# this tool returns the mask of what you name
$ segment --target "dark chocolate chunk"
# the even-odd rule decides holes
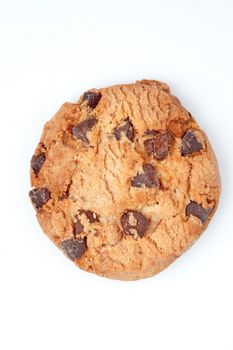
[[[83,101],[87,101],[87,105],[91,108],[94,109],[97,105],[101,97],[101,93],[99,93],[91,91],[88,91],[84,93],[83,97]]]
[[[203,222],[201,223],[205,223],[207,219],[210,212],[211,212],[211,208],[206,209],[202,207],[203,206],[195,202],[191,202],[187,205],[186,210],[186,215],[188,216],[193,215],[200,219]]]
[[[168,154],[172,145],[173,141],[173,137],[171,133],[167,132],[163,132],[165,133],[157,133],[154,138],[144,141],[144,145],[146,150],[148,154],[154,157],[155,159],[160,160],[164,159]]]
[[[128,210],[122,215],[121,219],[121,223],[123,230],[126,234],[133,235],[137,234],[140,238],[144,235],[148,228],[149,224],[149,219],[148,219],[141,213],[137,211],[133,210]]]
[[[190,130],[186,132],[182,139],[181,151],[181,155],[184,156],[185,156],[194,152],[197,152],[204,148],[203,147],[202,144],[198,141],[194,133]]]
[[[51,198],[50,194],[51,195],[50,191],[46,188],[40,188],[36,189],[32,189],[29,193],[29,195],[31,199],[33,206],[34,204],[35,209],[39,209]]]
[[[45,160],[45,155],[46,154],[42,153],[38,155],[37,156],[35,155],[34,154],[31,160],[31,167],[33,171],[34,171],[36,175],[38,174]]]
[[[80,258],[85,252],[87,249],[86,237],[82,238],[84,239],[70,239],[66,240],[61,243],[61,248],[72,261],[76,261],[75,260]]]
[[[155,170],[154,166],[148,163],[143,165],[143,173],[138,173],[132,180],[132,186],[135,187],[141,187],[144,185],[149,188],[156,187],[154,188],[159,188],[160,186],[160,182],[158,178],[156,177],[155,176]]]
[[[84,227],[78,217],[76,217],[76,221],[73,226],[73,230],[74,236],[75,237],[81,233],[83,232]]]
[[[72,131],[73,135],[77,138],[88,144],[89,142],[89,141],[86,135],[88,131],[90,131],[94,126],[97,122],[96,118],[92,117],[86,119],[78,124],[74,126],[73,125]]]
[[[99,222],[99,217],[96,213],[89,210],[80,210],[79,213],[81,214],[85,214],[85,215],[89,221],[90,223]]]
[[[119,140],[121,139],[122,135],[123,132],[127,138],[131,141],[135,140],[134,139],[134,128],[132,123],[128,117],[123,121],[125,122],[122,126],[114,128],[113,132],[116,139]]]

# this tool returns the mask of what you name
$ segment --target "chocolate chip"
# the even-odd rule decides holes
[[[125,122],[122,126],[114,128],[113,132],[116,139],[119,140],[121,139],[122,135],[123,132],[127,138],[131,141],[135,140],[134,139],[134,128],[132,123],[128,117],[123,121]]]
[[[83,101],[87,101],[87,105],[91,108],[94,109],[97,105],[102,95],[100,94],[102,93],[99,93],[91,91],[88,91],[84,93],[83,97]]]
[[[133,235],[137,234],[140,238],[144,235],[148,228],[149,224],[149,219],[148,219],[141,213],[137,211],[133,210],[128,210],[122,215],[121,219],[121,223],[123,230],[126,234]]]
[[[76,222],[74,223],[73,230],[74,237],[75,237],[81,233],[83,232],[84,227],[81,223],[80,219],[77,216],[76,218]]]
[[[195,202],[191,202],[187,205],[186,210],[186,215],[188,216],[192,215],[197,217],[198,218],[203,222],[201,223],[205,223],[211,210],[210,208],[206,209],[204,208],[199,204]]]
[[[70,239],[66,240],[61,243],[61,248],[72,261],[76,261],[75,260],[80,258],[85,252],[87,249],[86,237],[82,238],[84,239]]]
[[[158,131],[154,130],[146,130],[144,133],[144,135],[154,135],[158,134]]]
[[[167,132],[163,132],[165,133],[158,133],[154,138],[144,141],[144,145],[146,150],[148,154],[153,156],[155,159],[160,160],[164,159],[168,154],[172,145],[173,141],[173,137],[171,133]]]
[[[148,163],[143,165],[143,173],[138,173],[132,180],[132,186],[135,187],[141,187],[144,185],[149,188],[156,187],[154,188],[158,188],[160,187],[160,183],[159,179],[155,177],[155,170],[154,166]]]
[[[190,130],[186,132],[182,139],[181,151],[181,155],[184,156],[185,156],[194,152],[197,152],[204,148],[203,147],[201,143],[199,142],[194,134],[191,130]]]
[[[79,213],[81,214],[85,214],[85,215],[89,221],[90,223],[99,222],[99,217],[96,213],[89,210],[80,210]]]
[[[88,137],[87,139],[86,133],[92,129],[97,122],[96,118],[92,117],[91,117],[87,119],[74,126],[73,125],[72,131],[73,135],[78,139],[79,139],[88,144],[89,142]]]
[[[84,214],[87,218],[90,223],[99,222],[99,217],[96,213],[89,210],[79,210],[79,212],[77,212],[81,215]],[[76,217],[76,221],[73,226],[73,232],[75,239],[76,237],[76,236],[83,232],[84,228],[84,227],[81,222],[77,215]]]
[[[40,188],[38,189],[34,189],[29,192],[29,195],[31,199],[33,206],[34,204],[35,209],[39,209],[51,198],[50,193],[50,191],[46,188]]]
[[[45,156],[44,153],[42,153],[36,156],[34,154],[31,160],[31,167],[33,171],[34,171],[36,175],[38,174],[45,160]]]

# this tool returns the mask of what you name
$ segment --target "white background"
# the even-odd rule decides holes
[[[233,133],[232,120],[233,76],[233,2],[225,0],[125,1],[58,0],[0,1],[0,142],[1,146],[0,197],[1,202],[0,255],[0,349],[5,350],[116,349],[151,350],[179,349],[232,350],[233,300],[232,278],[233,274],[233,230],[232,226],[233,208]],[[165,271],[156,277],[135,282],[123,282],[105,279],[79,270],[46,238],[36,221],[34,211],[28,199],[29,183],[29,163],[45,122],[52,116],[64,101],[74,102],[82,92],[90,88],[130,82],[144,78],[166,81],[185,106],[194,116],[207,133],[216,152],[220,167],[223,187],[219,208],[207,231],[195,245]]]

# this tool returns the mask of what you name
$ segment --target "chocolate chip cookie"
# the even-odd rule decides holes
[[[217,207],[220,193],[220,178],[216,159],[206,135],[200,128],[192,116],[171,93],[167,85],[158,81],[142,80],[134,84],[120,85],[85,92],[77,103],[65,103],[55,115],[45,126],[39,143],[31,160],[31,181],[33,188],[30,192],[30,198],[36,210],[38,220],[43,230],[68,258],[84,270],[114,279],[133,280],[151,276],[163,270],[195,242],[208,225]]]

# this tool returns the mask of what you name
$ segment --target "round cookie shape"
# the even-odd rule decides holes
[[[65,103],[45,126],[39,143],[31,160],[31,179],[32,189],[29,194],[39,222],[43,230],[68,258],[84,270],[106,277],[124,280],[133,280],[152,276],[160,272],[192,245],[206,228],[217,208],[220,192],[220,179],[217,161],[207,137],[191,115],[171,93],[168,85],[154,80],[143,80],[132,84],[118,85],[101,89],[92,89],[84,93],[76,103]]]

